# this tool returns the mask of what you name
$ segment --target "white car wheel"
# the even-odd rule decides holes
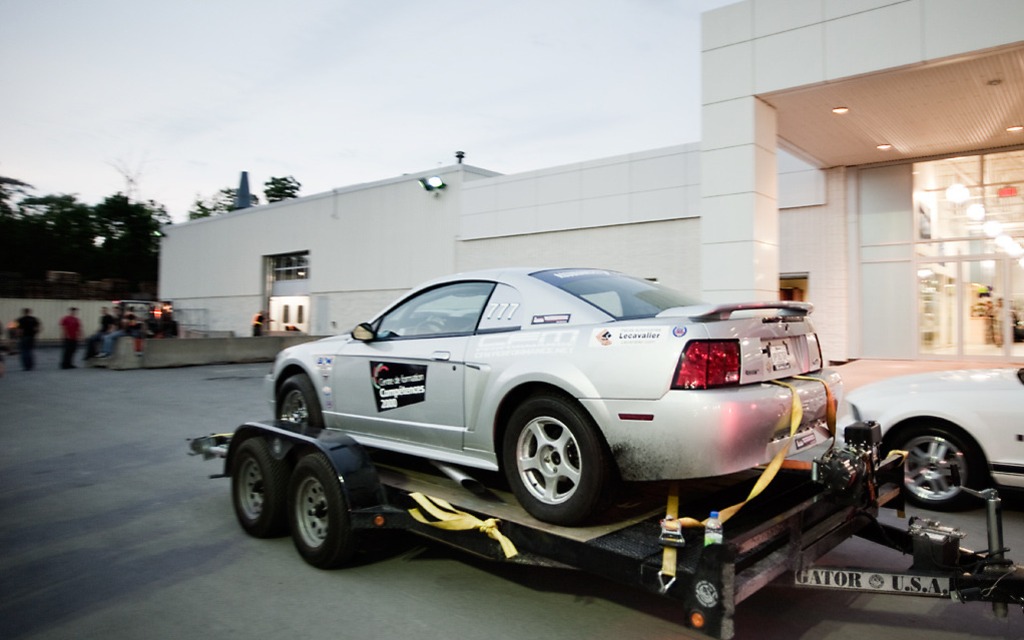
[[[614,476],[607,448],[592,421],[582,408],[568,400],[552,394],[542,394],[527,399],[512,414],[504,439],[504,469],[513,491],[524,508],[537,519],[556,524],[575,525],[595,517],[610,494]]]
[[[960,509],[980,503],[961,489],[961,485],[977,489],[985,488],[988,476],[984,458],[972,440],[959,433],[957,429],[940,423],[916,425],[901,432],[895,441],[894,448],[906,451],[908,455],[904,467],[904,483],[906,496],[910,502],[925,508],[944,511]],[[954,466],[959,474],[959,485],[954,481]]]

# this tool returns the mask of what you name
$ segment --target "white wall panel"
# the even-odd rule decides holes
[[[910,359],[915,357],[916,343],[914,332],[915,322],[908,320],[915,317],[916,296],[912,286],[914,281],[913,266],[911,262],[895,262],[891,263],[867,263],[861,265],[861,307],[863,311],[860,318],[862,358]]]
[[[662,220],[690,217],[694,215],[690,211],[690,191],[696,191],[696,187],[690,186],[677,187],[655,190],[639,191],[630,195],[628,207],[630,222],[636,222]]]
[[[896,4],[912,2],[916,2],[916,0],[824,0],[824,20],[831,20],[857,14],[865,13],[876,9],[888,7]]]
[[[794,30],[820,22],[823,18],[822,0],[754,0],[753,5],[753,17],[754,37],[760,37]]]
[[[660,282],[694,295],[699,295],[700,220],[690,219],[617,226],[570,230],[548,233],[475,240],[457,243],[459,271],[508,266],[586,266],[614,269],[642,277],[655,277]]]
[[[702,229],[705,243],[717,245],[731,240],[750,241],[754,240],[753,226],[757,197],[752,191],[744,193],[733,193],[711,198],[703,198],[701,204],[703,208],[701,213]]]
[[[830,80],[921,62],[924,52],[920,23],[921,9],[919,0],[909,1],[885,6],[866,13],[855,14],[827,22],[825,26],[825,79]]]
[[[630,188],[630,162],[621,162],[614,164],[583,168],[580,173],[582,193],[585,197],[597,197],[626,194]]]
[[[924,36],[924,54],[927,59],[940,58],[1017,42],[1024,38],[1024,3],[1019,0],[975,0],[971,3],[960,0],[929,0],[922,4],[922,20]]]
[[[702,138],[708,143],[703,146],[703,151],[726,147],[731,147],[748,144],[754,140],[755,132],[755,119],[754,98],[747,97],[709,104],[702,109]]]
[[[756,157],[754,145],[746,145],[712,150],[703,152],[702,181],[702,196],[706,198],[734,193],[738,191],[748,191],[754,189]]]
[[[579,200],[583,194],[582,181],[580,171],[557,171],[549,174],[541,174],[536,177],[536,190],[538,202],[545,203],[575,201]]]
[[[824,25],[817,24],[764,37],[755,41],[754,50],[756,73],[754,88],[754,93],[762,93],[821,82],[825,79]]]
[[[753,4],[749,2],[740,2],[732,4],[701,14],[701,22],[702,52],[750,40],[754,34]]]
[[[702,104],[709,104],[752,95],[754,86],[753,44],[749,41],[721,48],[705,51],[702,58]]]

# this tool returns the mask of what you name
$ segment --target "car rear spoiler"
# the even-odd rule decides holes
[[[762,301],[756,302],[694,305],[690,306],[669,308],[657,314],[657,318],[674,317],[686,317],[695,322],[719,320],[728,320],[734,312],[743,311],[778,310],[776,316],[791,317],[804,317],[813,312],[813,304],[804,302],[782,301]]]

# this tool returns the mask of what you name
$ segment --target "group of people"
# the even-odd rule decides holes
[[[97,331],[85,339],[86,352],[83,359],[108,357],[112,353],[116,339],[122,336],[143,337],[144,326],[131,311],[119,318],[114,316],[107,307],[102,307],[100,318],[100,325]],[[35,351],[37,338],[42,333],[43,325],[29,308],[23,308],[21,316],[7,325],[8,335],[8,342],[0,341],[0,376],[4,375],[5,371],[4,355],[16,349],[23,371],[32,371],[35,367]],[[75,368],[74,357],[79,345],[83,338],[83,329],[77,307],[70,307],[58,323],[61,334],[61,369]]]

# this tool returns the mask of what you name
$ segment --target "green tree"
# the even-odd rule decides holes
[[[0,218],[6,218],[14,215],[16,210],[12,199],[17,195],[24,196],[26,189],[32,189],[31,185],[16,179],[0,176]]]
[[[94,252],[97,228],[91,207],[81,202],[73,195],[62,194],[23,198],[19,205],[17,216],[21,222],[22,242],[26,243],[28,252],[22,255],[21,263],[27,266],[30,273],[37,276],[48,270],[72,271],[92,275],[96,266]]]
[[[164,206],[152,201],[144,202],[132,202],[123,194],[119,193],[108,198],[94,208],[96,223],[102,238],[99,248],[104,269],[107,273],[136,282],[156,281],[158,270],[159,242],[159,228],[170,223],[170,217]]]
[[[302,185],[292,176],[286,177],[272,177],[264,183],[264,195],[268,202],[276,202],[284,200],[297,198]]]
[[[237,189],[228,187],[222,189],[210,198],[206,199],[197,196],[188,214],[190,220],[205,218],[235,210],[236,208]],[[259,204],[259,198],[254,194],[250,194],[250,205],[254,206]]]

